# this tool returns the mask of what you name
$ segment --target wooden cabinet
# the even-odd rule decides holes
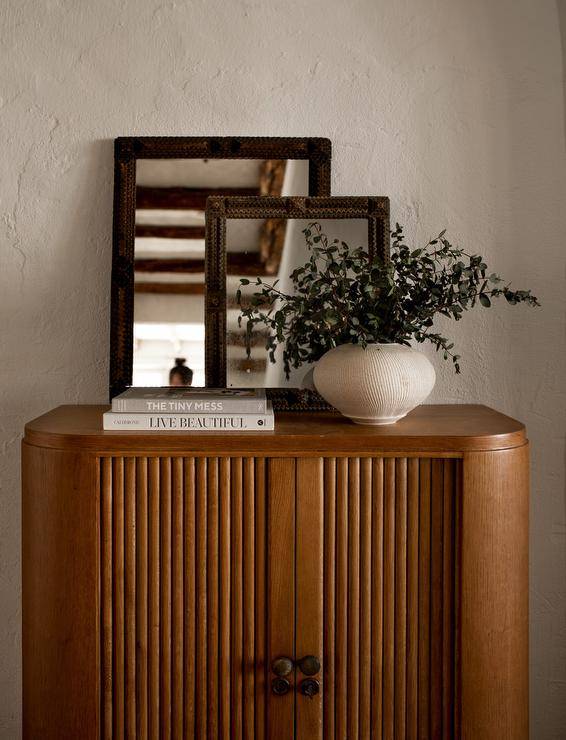
[[[528,448],[521,424],[479,405],[422,407],[391,428],[358,427],[335,415],[279,415],[275,433],[208,434],[101,432],[101,407],[61,407],[27,425],[23,449],[23,581],[24,737],[30,739],[203,738],[333,740],[413,738],[527,738],[528,721],[527,632]],[[281,656],[293,660],[288,693],[274,694],[272,662]],[[298,663],[307,654],[319,658],[322,668],[313,676],[304,675]]]

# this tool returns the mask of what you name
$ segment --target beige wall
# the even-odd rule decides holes
[[[44,0],[4,0],[0,7],[0,235],[0,451],[0,739],[14,740],[20,733],[20,536],[19,443],[24,422],[60,403],[104,401],[107,387],[111,247],[112,137],[136,134],[206,134],[325,135],[334,143],[333,189],[336,194],[388,194],[393,216],[420,240],[443,228],[470,250],[480,252],[517,286],[532,286],[543,300],[542,310],[481,310],[450,329],[463,354],[463,375],[456,377],[440,363],[434,400],[487,402],[527,422],[533,451],[532,530],[532,721],[535,740],[564,737],[566,725],[566,537],[564,469],[566,192],[563,63],[557,5],[550,0],[286,0]]]

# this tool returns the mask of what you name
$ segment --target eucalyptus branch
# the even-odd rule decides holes
[[[434,330],[434,319],[438,314],[457,320],[478,303],[487,308],[498,298],[504,297],[509,304],[525,303],[531,306],[541,305],[529,290],[514,290],[495,273],[487,275],[487,265],[480,255],[469,254],[447,241],[444,230],[422,248],[411,250],[405,243],[402,228],[397,224],[391,235],[391,259],[386,263],[373,259],[362,248],[350,249],[346,243],[336,239],[330,242],[319,223],[311,223],[303,232],[311,256],[304,265],[294,270],[290,277],[294,288],[293,294],[287,294],[258,277],[255,283],[258,289],[251,296],[252,305],[242,309],[238,321],[246,320],[246,351],[250,357],[253,331],[257,327],[268,328],[266,347],[273,362],[278,344],[283,346],[283,367],[288,378],[292,367],[318,360],[329,349],[340,344],[351,343],[366,346],[371,343],[391,343],[430,342],[444,358],[452,360],[456,372],[460,372],[459,357],[453,350],[454,344]],[[237,301],[242,306],[242,290],[237,290]],[[252,281],[242,277],[240,285],[251,285]]]

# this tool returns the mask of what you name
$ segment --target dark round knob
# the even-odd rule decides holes
[[[275,659],[272,663],[271,668],[273,672],[278,676],[283,677],[288,675],[292,672],[293,668],[293,661],[289,658],[284,656]]]
[[[319,672],[321,667],[320,660],[315,656],[307,655],[298,662],[298,666],[300,670],[304,675],[311,676],[315,675]]]
[[[309,698],[312,698],[319,693],[320,689],[320,685],[317,679],[310,678],[302,681],[299,687],[300,692],[305,696]]]
[[[290,682],[286,678],[278,677],[273,679],[271,685],[273,693],[277,695],[284,695],[289,692],[290,688]]]

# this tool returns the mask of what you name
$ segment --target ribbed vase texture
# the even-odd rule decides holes
[[[435,384],[436,377],[434,368],[424,354],[408,346],[397,344],[371,344],[364,348],[359,345],[348,344],[333,348],[318,361],[314,370],[314,382],[317,390],[325,400],[356,423],[378,425],[394,423],[424,401],[430,394]]]

